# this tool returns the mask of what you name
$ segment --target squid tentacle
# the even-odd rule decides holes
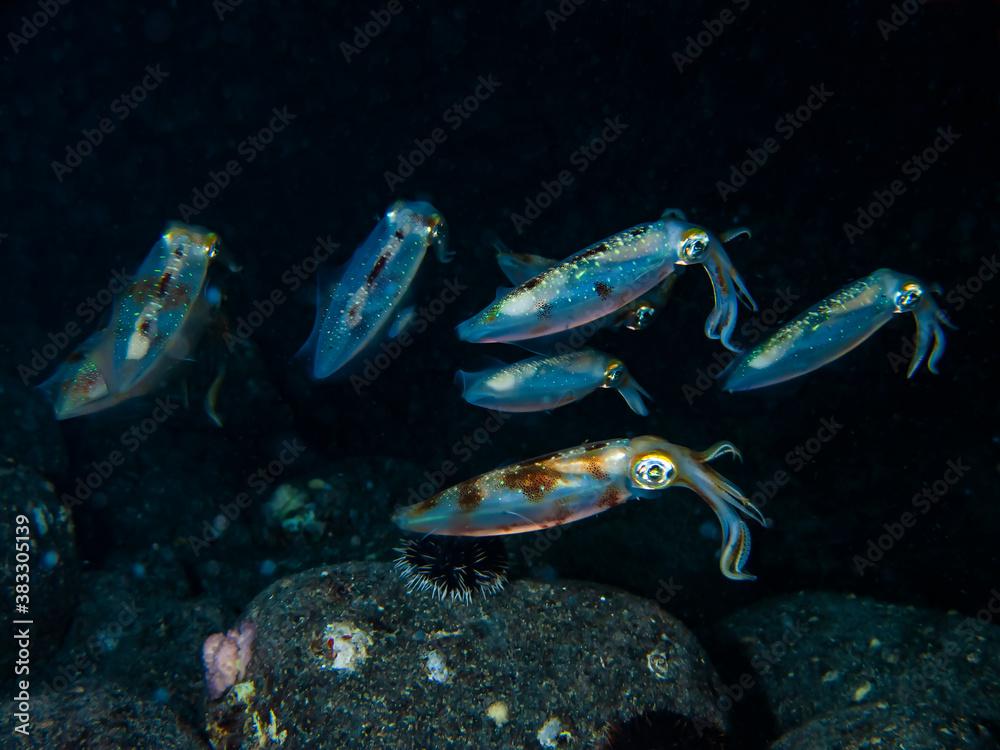
[[[744,567],[749,556],[751,542],[749,529],[740,514],[757,521],[766,528],[770,525],[763,514],[743,493],[738,487],[707,465],[701,456],[710,456],[707,460],[731,453],[739,456],[734,446],[726,441],[715,445],[700,454],[692,453],[694,460],[681,467],[682,474],[677,483],[694,491],[712,507],[720,523],[722,534],[722,548],[720,556],[720,569],[725,576],[734,580],[752,580],[756,577],[745,572]]]
[[[449,264],[455,257],[457,253],[449,248],[446,242],[442,241],[437,241],[435,244],[435,254],[438,261],[443,264]]]
[[[725,244],[741,236],[752,237],[751,231],[748,227],[742,226],[738,226],[724,231],[719,234],[720,241]]]
[[[945,351],[946,343],[946,337],[942,325],[936,321],[933,325],[934,345],[928,361],[928,368],[933,374],[938,374],[938,364]]]
[[[713,287],[714,303],[713,309],[705,323],[705,333],[708,338],[719,340],[724,346],[732,351],[741,351],[732,341],[731,337],[736,325],[739,303],[756,312],[758,307],[740,275],[721,246],[710,251],[704,265]]]
[[[706,262],[705,267],[712,282],[714,299],[713,308],[705,322],[704,331],[706,336],[711,339],[720,340],[727,348],[736,349],[728,343],[735,328],[737,317],[737,305],[733,298],[731,290],[727,279],[719,273],[717,268]]]
[[[914,312],[917,329],[915,338],[914,353],[907,371],[907,377],[911,379],[925,359],[927,359],[927,369],[934,374],[938,374],[938,365],[945,352],[946,344],[945,326],[953,330],[957,329],[946,314],[928,294],[920,308]],[[928,359],[928,349],[931,353]],[[939,287],[932,290],[938,291]],[[930,346],[933,339],[933,347]]]
[[[751,546],[751,538],[749,530],[744,521],[734,514],[724,519],[720,513],[720,521],[724,522],[723,546],[720,556],[720,569],[725,576],[733,580],[741,580],[752,581],[757,579],[756,575],[745,572],[744,567],[749,557]]]
[[[710,506],[719,520],[722,536],[722,544],[720,554],[719,567],[724,576],[733,580],[756,580],[756,576],[746,572],[744,568],[748,560],[751,546],[751,538],[749,529],[732,504],[722,493],[714,491],[700,482],[699,481],[679,481],[678,485],[685,486],[699,494]]]
[[[766,528],[770,525],[763,513],[745,496],[739,488],[721,476],[716,479],[722,495],[726,502],[749,517],[753,518]]]
[[[925,359],[930,343],[932,331],[934,324],[933,320],[927,320],[925,316],[919,315],[915,316],[917,325],[914,346],[914,351],[907,372],[907,377],[911,379]]]
[[[742,461],[742,454],[735,445],[728,441],[721,441],[701,452],[695,453],[696,458],[701,462],[710,462],[726,455],[731,455],[737,460]]]

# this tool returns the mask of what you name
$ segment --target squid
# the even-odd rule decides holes
[[[944,326],[955,328],[934,299],[932,293],[941,294],[938,285],[928,285],[909,275],[883,268],[848,285],[804,312],[738,359],[724,376],[723,387],[729,391],[741,391],[759,388],[783,382],[811,372],[841,357],[861,344],[898,314],[913,313],[917,328],[914,352],[906,376],[911,378],[926,359],[928,369],[935,375],[946,344]]]
[[[701,227],[677,218],[675,211],[667,211],[659,220],[630,228],[583,249],[512,288],[499,290],[493,303],[457,327],[458,338],[472,343],[514,342],[546,336],[581,326],[620,310],[663,283],[679,266],[704,265],[712,284],[716,303],[704,326],[706,335],[734,351],[738,350],[731,337],[735,328],[739,302],[755,311],[756,304],[723,248],[723,242],[748,231],[740,229],[717,237]]]
[[[649,413],[642,397],[650,398],[649,394],[634,380],[625,365],[619,360],[591,348],[558,355],[544,355],[474,373],[458,371],[458,379],[463,388],[463,398],[471,404],[503,412],[529,412],[549,410],[580,400],[600,388],[616,389],[635,413],[645,416]]]
[[[219,253],[220,241],[215,232],[175,222],[169,225],[135,274],[130,288],[115,302],[109,327],[114,343],[109,380],[115,391],[125,392],[135,388],[168,359],[183,360],[190,355],[204,327],[210,308],[219,301],[214,291],[206,288],[209,266]]]
[[[570,523],[605,511],[634,498],[650,498],[671,487],[687,487],[699,495],[716,513],[723,533],[719,567],[724,576],[734,580],[752,580],[756,577],[745,571],[751,544],[750,533],[743,517],[754,519],[766,527],[770,524],[742,491],[709,466],[712,461],[727,454],[740,459],[739,451],[729,442],[720,442],[701,452],[668,442],[660,437],[649,435],[589,443],[495,470],[463,482],[415,504],[400,508],[393,516],[395,524],[406,531],[444,536],[492,536],[530,532]]]
[[[38,387],[51,398],[56,419],[62,420],[98,412],[122,402],[127,395],[112,392],[105,375],[110,369],[112,338],[103,331],[98,331],[90,336],[63,361],[49,378]]]
[[[448,251],[445,238],[446,226],[442,215],[429,203],[398,201],[391,205],[370,235],[356,250],[339,278],[325,288],[321,285],[318,294],[317,316],[312,333],[300,352],[312,358],[312,376],[317,379],[328,378],[343,367],[364,348],[394,319],[393,315],[411,285],[428,249],[434,247],[439,261],[449,263],[455,255]]]
[[[207,283],[210,265],[219,255],[221,244],[217,234],[202,228],[171,222],[132,278],[131,285],[115,300],[107,327],[93,334],[60,365],[49,379],[39,387],[52,397],[56,418],[61,420],[98,412],[127,400],[147,394],[159,386],[176,364],[190,357],[221,298],[219,291]]]
[[[650,325],[656,314],[666,303],[678,275],[672,272],[662,283],[634,301],[594,322],[598,328],[611,327],[622,327],[634,331],[644,330]],[[497,263],[505,275],[515,285],[525,282],[557,263],[554,259],[535,254],[525,253],[497,252]]]

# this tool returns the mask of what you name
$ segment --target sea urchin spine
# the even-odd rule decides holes
[[[405,540],[397,550],[401,554],[394,563],[406,585],[407,592],[430,591],[439,598],[471,603],[473,595],[478,592],[485,598],[502,590],[507,580],[508,559],[504,545],[499,539],[473,539],[433,536],[426,536],[421,538]]]

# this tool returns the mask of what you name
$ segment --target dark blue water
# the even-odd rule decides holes
[[[17,516],[32,521],[31,733],[11,740],[36,747],[254,746],[251,732],[212,729],[200,658],[204,638],[249,618],[249,602],[273,582],[316,566],[396,558],[391,510],[483,472],[582,443],[651,433],[699,450],[726,439],[742,449],[744,462],[715,465],[762,509],[773,527],[752,526],[751,582],[729,581],[718,572],[718,524],[696,496],[682,489],[541,535],[506,538],[511,579],[603,583],[658,603],[696,635],[724,686],[756,674],[717,737],[676,729],[677,703],[618,707],[618,683],[592,687],[611,723],[648,711],[647,729],[617,747],[761,747],[821,716],[883,700],[920,725],[918,706],[931,703],[980,727],[997,726],[1000,676],[994,656],[976,663],[965,641],[952,658],[985,676],[974,697],[953,698],[962,671],[945,666],[934,680],[946,695],[905,691],[874,652],[855,654],[843,699],[784,714],[777,693],[810,690],[772,675],[804,671],[812,656],[843,647],[874,615],[822,604],[845,617],[762,678],[731,623],[780,620],[781,597],[805,590],[922,609],[885,609],[904,661],[937,637],[912,630],[949,610],[982,621],[994,643],[998,571],[996,303],[996,13],[972,2],[853,3],[828,7],[738,1],[722,5],[580,2],[330,4],[245,2],[61,3],[9,3],[0,13],[0,106],[3,412],[5,586],[13,593]],[[907,380],[915,325],[900,314],[859,348],[810,375],[760,391],[725,393],[717,377],[733,356],[702,331],[713,299],[705,274],[688,267],[648,330],[602,330],[591,343],[620,357],[653,398],[647,418],[631,413],[615,394],[601,393],[551,412],[497,415],[463,402],[452,376],[524,356],[512,346],[460,343],[453,327],[485,307],[505,281],[494,260],[497,247],[561,258],[630,226],[656,220],[667,207],[716,232],[744,225],[753,231],[728,249],[761,310],[741,310],[735,339],[749,345],[848,283],[884,266],[940,286],[939,305],[955,324],[937,376],[922,368]],[[57,422],[35,387],[107,320],[114,297],[171,219],[216,231],[238,272],[220,270],[221,308],[183,366],[150,394],[96,414]],[[419,322],[404,343],[381,337],[336,378],[316,383],[295,355],[314,327],[316,284],[328,283],[394,200],[429,200],[447,221],[451,264],[427,257],[411,291]],[[511,704],[512,724],[489,735],[355,733],[354,747],[535,747],[548,704]],[[283,672],[276,666],[266,679],[289,747],[327,747],[321,729],[279,699]],[[452,709],[417,696],[391,715],[426,726]],[[227,371],[217,396],[223,427],[215,427],[200,405],[222,363]],[[594,644],[552,636],[563,665],[594,655]],[[125,740],[108,726],[116,709],[148,722]],[[461,689],[487,707],[503,691],[471,678]],[[924,748],[921,728],[885,739]],[[578,747],[597,742],[562,713]],[[984,727],[975,739],[952,747],[996,747]],[[16,648],[9,647],[9,689],[17,694]],[[113,697],[80,698],[104,683],[117,686]],[[538,709],[530,731],[517,727],[517,713]],[[43,723],[50,716],[67,716],[58,738]]]

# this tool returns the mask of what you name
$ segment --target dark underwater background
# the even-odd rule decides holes
[[[411,617],[447,631],[452,617],[506,623],[492,608],[537,595],[539,617],[566,617],[537,642],[555,650],[548,683],[517,678],[522,715],[540,711],[530,726],[450,725],[461,709],[438,695],[391,709],[408,731],[383,737],[384,716],[351,729],[336,689],[313,686],[313,704],[281,703],[302,668],[272,663],[256,687],[264,724],[275,707],[285,747],[547,747],[534,731],[555,711],[566,729],[548,747],[591,746],[582,725],[607,723],[613,747],[772,747],[812,747],[865,747],[851,733],[881,734],[885,747],[996,747],[1000,733],[997,369],[997,5],[949,0],[901,3],[647,3],[592,0],[506,3],[8,2],[0,12],[0,201],[3,512],[5,596],[11,587],[14,515],[42,513],[50,530],[35,546],[32,592],[32,737],[3,733],[11,747],[257,747],[244,716],[207,699],[202,684],[201,643],[256,613],[259,638],[253,669],[264,669],[263,622],[303,623],[308,606],[264,614],[249,603],[270,585],[322,565],[359,563],[341,575],[371,582],[402,629]],[[940,304],[955,324],[938,374],[906,375],[913,316],[899,316],[857,350],[807,377],[760,391],[726,394],[715,379],[728,354],[702,330],[713,300],[705,274],[688,268],[648,331],[602,331],[593,344],[620,357],[655,399],[645,419],[603,391],[555,412],[496,418],[462,401],[452,374],[524,354],[512,346],[462,344],[453,327],[486,305],[504,280],[495,263],[496,244],[560,258],[626,227],[656,219],[668,207],[717,232],[743,224],[753,231],[728,249],[762,310],[740,313],[739,338],[747,342],[876,267],[889,267],[941,285]],[[388,520],[393,508],[453,464],[455,480],[586,441],[650,433],[697,449],[731,439],[745,459],[717,467],[759,503],[774,526],[752,528],[751,584],[719,575],[717,522],[703,502],[683,489],[614,510],[542,537],[507,538],[513,585],[487,602],[443,604],[402,590],[387,566],[401,537]],[[186,371],[156,394],[180,406],[158,421],[154,395],[103,413],[56,423],[36,385],[101,322],[98,298],[116,272],[136,269],[168,220],[212,228],[241,270],[221,277],[230,346],[207,340]],[[430,200],[447,221],[454,262],[424,261],[414,302],[429,306],[449,284],[460,293],[402,350],[366,352],[349,378],[313,383],[294,356],[313,328],[315,279],[347,260],[388,206],[398,198]],[[576,689],[562,681],[632,631],[571,623],[592,583],[637,609],[661,607],[695,637],[714,729],[693,731],[694,702],[669,699],[676,675],[648,699],[607,700],[640,678],[588,682],[595,709],[550,706]],[[853,637],[896,643],[903,662],[940,651],[941,630],[980,612],[982,656],[949,655],[929,688],[914,689],[873,651],[844,654]],[[766,678],[747,643],[776,643],[797,601],[818,623]],[[510,660],[496,632],[447,657],[457,676],[463,656]],[[217,402],[225,426],[213,427],[199,404],[220,360],[228,370]],[[294,518],[268,509],[276,489],[289,482],[311,498]],[[339,247],[317,272],[298,272],[322,239]],[[117,449],[125,460],[83,494],[79,485]],[[468,679],[463,697],[498,690],[502,680]],[[530,629],[533,608],[507,613]],[[797,682],[820,659],[822,680]],[[3,657],[13,696],[12,644]],[[724,687],[752,675],[736,699]],[[408,690],[387,671],[388,693]],[[251,502],[229,514],[240,492]],[[843,679],[843,696],[823,696]]]

